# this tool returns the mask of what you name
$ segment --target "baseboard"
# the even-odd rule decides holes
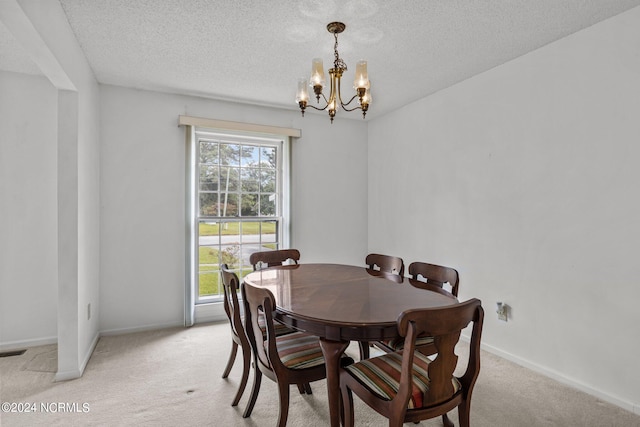
[[[98,341],[100,337],[100,333],[98,332],[97,332],[94,337],[83,359],[80,367],[81,375],[83,374],[88,363],[97,345]]]
[[[481,348],[486,351],[524,367],[559,382],[588,394],[633,413],[640,415],[640,405],[603,392],[554,370],[537,364],[482,342]],[[462,336],[463,339],[468,342],[470,337]]]
[[[71,380],[76,379],[82,377],[85,369],[94,351],[98,341],[100,337],[100,333],[96,333],[78,369],[77,370],[73,370],[61,372],[60,371],[55,374],[54,381],[57,382]]]
[[[183,327],[185,322],[181,321],[146,325],[134,327],[113,329],[100,331],[99,336],[105,336],[120,335],[139,332],[144,332],[154,330],[170,328],[177,327]]]
[[[80,378],[82,376],[82,372],[78,368],[77,370],[63,371],[59,371],[55,374],[54,378],[54,382],[58,382],[72,380]]]
[[[0,352],[11,351],[28,348],[45,345],[53,344],[57,344],[57,336],[52,337],[48,337],[35,339],[15,341],[4,343],[0,343]]]

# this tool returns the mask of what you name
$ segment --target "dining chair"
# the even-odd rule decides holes
[[[251,347],[255,355],[254,383],[244,417],[250,416],[257,399],[263,374],[277,384],[279,397],[278,426],[282,427],[286,425],[288,415],[290,384],[296,384],[300,390],[305,389],[307,393],[311,394],[309,383],[326,378],[326,372],[324,359],[318,337],[301,332],[295,332],[281,336],[275,335],[273,314],[276,308],[275,298],[269,289],[257,287],[244,283],[242,287],[242,294],[245,307],[245,326]],[[261,333],[259,326],[262,317],[266,326],[266,334]],[[345,355],[340,363],[345,365],[354,361]]]
[[[300,252],[296,249],[280,249],[282,250],[262,251],[251,253],[249,260],[253,267],[254,272],[262,268],[280,265],[290,260],[297,264],[300,259]]]
[[[227,378],[235,362],[239,346],[242,352],[243,368],[240,383],[232,404],[236,407],[246,387],[250,369],[251,347],[243,323],[243,316],[241,313],[241,306],[238,299],[239,283],[238,276],[229,268],[227,264],[221,264],[220,269],[222,275],[223,293],[223,306],[228,318],[231,329],[232,337],[232,346],[230,355],[225,369],[221,378]],[[295,331],[281,324],[276,324],[274,330],[276,335],[286,335]],[[259,326],[261,333],[266,334],[266,326],[262,322]]]
[[[414,262],[409,265],[408,271],[411,285],[433,291],[448,294],[457,297],[459,285],[459,275],[456,269],[448,267],[422,262]],[[401,350],[404,346],[404,339],[400,338],[395,338],[388,340],[374,342],[373,345],[386,352],[397,351]],[[416,342],[416,347],[422,352],[427,355],[434,354],[433,337],[427,336],[420,336]],[[451,291],[445,289],[444,284],[449,284]]]
[[[403,277],[404,271],[404,264],[402,258],[394,256],[385,255],[381,254],[371,253],[366,256],[365,263],[369,269],[374,270],[378,270],[384,272],[396,274]]]
[[[451,287],[450,293],[457,297],[459,285],[459,276],[458,271],[452,268],[423,262],[414,262],[409,265],[408,272],[411,279],[437,286],[444,289],[444,285],[447,284]]]
[[[413,422],[441,416],[445,426],[452,427],[453,423],[448,418],[447,413],[457,407],[460,427],[468,427],[472,392],[480,370],[480,342],[484,313],[479,299],[472,299],[466,302],[437,308],[412,309],[402,312],[397,321],[398,332],[405,338],[405,351],[388,353],[340,368],[340,383],[344,414],[344,426],[354,426],[353,393],[374,410],[387,418],[391,427],[399,427],[406,422]],[[472,326],[466,370],[462,376],[453,375],[459,360],[455,350],[462,330],[473,322]],[[423,333],[435,337],[434,342],[438,354],[432,359],[416,350],[416,338]]]
[[[378,271],[392,275],[396,275],[402,278],[404,273],[404,261],[399,257],[374,253],[369,253],[365,259],[365,263],[368,267],[369,270]],[[360,358],[361,360],[370,357],[370,352],[369,347],[377,344],[364,341],[359,341]]]
[[[227,378],[234,364],[236,358],[238,347],[240,347],[242,352],[243,366],[242,375],[237,392],[232,403],[232,407],[237,405],[245,389],[250,371],[251,348],[243,325],[239,300],[238,301],[239,280],[236,274],[228,268],[228,264],[222,264],[220,268],[222,276],[223,290],[223,301],[224,309],[230,324],[232,336],[232,346],[230,356],[225,369],[221,378]]]

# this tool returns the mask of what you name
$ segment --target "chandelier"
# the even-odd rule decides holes
[[[354,83],[355,94],[346,104],[342,101],[340,85],[342,75],[347,69],[346,63],[339,57],[338,48],[338,34],[342,33],[346,27],[343,22],[332,22],[327,25],[327,30],[334,35],[335,40],[334,49],[334,66],[328,70],[330,78],[330,90],[328,100],[323,91],[325,84],[325,76],[322,59],[318,58],[313,59],[311,76],[310,81],[304,78],[299,79],[296,100],[300,108],[303,118],[306,107],[310,107],[320,111],[327,110],[332,124],[338,107],[346,111],[362,110],[363,120],[371,102],[370,85],[367,72],[367,62],[362,60],[357,62]],[[308,87],[312,86],[318,105],[322,96],[326,105],[321,108],[308,104],[309,96]],[[357,99],[358,105],[349,108],[350,104]]]

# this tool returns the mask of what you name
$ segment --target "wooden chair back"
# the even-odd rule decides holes
[[[403,277],[404,271],[404,264],[402,258],[394,256],[385,255],[381,254],[371,253],[366,256],[365,263],[369,269],[373,270],[377,270],[388,273],[396,274]]]
[[[471,395],[480,370],[480,344],[484,313],[479,299],[472,299],[465,302],[444,307],[407,310],[398,317],[397,324],[399,334],[405,338],[404,350],[388,354],[356,363],[352,368],[343,369],[340,377],[344,412],[344,426],[354,426],[354,417],[352,393],[356,394],[368,405],[382,415],[389,419],[389,426],[401,426],[407,422],[417,422],[421,420],[442,416],[444,425],[453,426],[447,416],[448,412],[457,407],[460,427],[468,427]],[[381,367],[381,374],[369,368],[359,369],[360,364],[378,366],[374,359],[386,360],[389,366],[399,366],[399,382],[384,380],[390,390],[398,390],[388,398],[381,398],[376,388],[385,370]],[[461,333],[460,332],[473,322],[465,373],[459,377],[453,375],[459,361],[455,351]],[[424,362],[424,356],[416,350],[416,339],[423,335],[433,336],[437,355],[428,364]],[[422,359],[420,371],[414,371],[414,361],[418,358]],[[349,369],[357,369],[361,372],[356,377],[350,373]],[[409,402],[413,397],[415,406],[409,407]],[[454,381],[459,382],[459,387],[454,386]],[[428,381],[428,388],[421,384]],[[367,378],[367,371],[371,377]]]
[[[221,269],[223,288],[223,304],[225,312],[227,315],[233,334],[238,337],[248,345],[246,336],[242,321],[241,310],[238,297],[239,285],[239,278],[234,272],[230,270],[227,264],[221,264]]]
[[[464,394],[470,395],[479,373],[480,365],[480,341],[484,314],[480,300],[474,298],[468,301],[450,306],[436,308],[408,310],[402,313],[398,319],[398,328],[400,335],[405,336],[405,349],[403,353],[402,377],[400,383],[400,390],[397,397],[400,406],[406,408],[411,391],[411,375],[416,338],[422,335],[434,336],[434,344],[437,350],[437,356],[429,365],[428,371],[430,382],[429,389],[424,397],[424,408],[443,403],[452,398],[454,394],[454,388],[451,380],[457,365],[458,357],[455,353],[455,348],[459,340],[461,331],[473,322],[467,367],[465,373],[459,378]]]
[[[255,252],[251,254],[249,260],[253,267],[254,272],[262,268],[280,265],[289,260],[292,260],[296,265],[300,259],[300,252],[296,249],[280,249],[282,250],[265,251]]]
[[[254,386],[244,416],[249,416],[256,402],[262,374],[269,378],[277,383],[279,400],[278,425],[285,426],[287,421],[289,406],[289,385],[296,384],[301,394],[312,394],[310,382],[326,378],[326,370],[318,337],[298,332],[292,332],[277,338],[274,322],[274,313],[276,309],[276,301],[271,291],[265,288],[257,287],[244,283],[242,287],[242,292],[245,309],[245,326],[251,347],[254,353],[255,373]],[[284,346],[283,353],[288,359],[284,363],[278,351],[278,342],[282,342]],[[307,366],[296,366],[295,360],[301,363],[308,362]],[[260,327],[260,319],[264,319],[264,334]],[[317,363],[320,358],[322,363]]]
[[[251,286],[244,283],[242,289],[242,293],[245,306],[245,325],[250,344],[258,361],[266,369],[276,371],[286,369],[280,360],[277,352],[275,326],[274,327],[273,313],[276,308],[275,298],[269,289]],[[263,320],[263,326],[266,330],[266,334],[260,329],[261,317]]]
[[[238,347],[240,347],[242,352],[241,356],[243,361],[242,376],[232,406],[237,405],[245,389],[248,379],[250,367],[251,350],[249,342],[244,329],[241,315],[240,304],[238,298],[239,279],[235,273],[229,269],[227,264],[222,264],[220,267],[222,278],[224,302],[224,310],[227,315],[231,329],[232,347],[228,362],[222,376],[224,378],[228,377],[235,362]]]
[[[459,280],[459,274],[455,269],[438,265],[421,262],[414,262],[409,265],[408,271],[410,278],[419,281],[434,285],[444,289],[444,284],[447,283],[451,286],[451,292],[454,296],[458,296]]]

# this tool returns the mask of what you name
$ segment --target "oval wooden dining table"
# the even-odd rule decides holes
[[[370,270],[363,267],[335,264],[299,264],[273,267],[253,272],[244,277],[244,282],[253,286],[268,288],[276,298],[276,320],[295,329],[318,336],[325,359],[327,375],[327,386],[331,426],[336,427],[340,425],[339,365],[341,356],[351,341],[375,341],[398,337],[396,322],[399,314],[408,309],[436,307],[457,304],[457,300],[453,295],[443,290],[412,279]]]

